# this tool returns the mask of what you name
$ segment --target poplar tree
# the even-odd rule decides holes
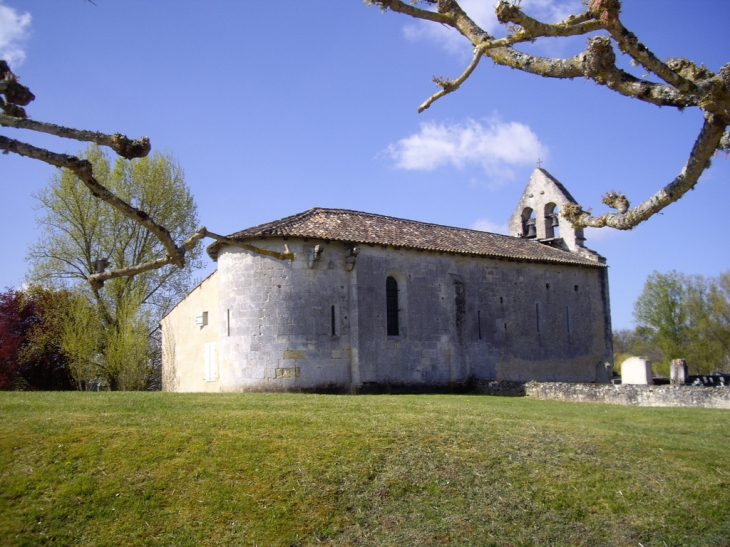
[[[78,385],[82,386],[92,380],[102,380],[112,389],[144,389],[153,371],[158,352],[152,335],[160,318],[191,289],[193,271],[201,265],[201,247],[190,249],[184,269],[172,265],[141,272],[134,276],[113,278],[105,283],[104,290],[87,282],[89,276],[110,267],[121,269],[153,260],[165,252],[162,243],[146,228],[95,197],[70,169],[60,169],[47,186],[35,196],[39,202],[41,237],[29,250],[28,258],[31,264],[30,279],[35,282],[72,289],[77,297],[68,309],[59,311],[58,318],[61,323],[61,344],[70,361],[69,366]],[[197,208],[185,182],[183,170],[170,154],[156,152],[147,157],[131,160],[117,159],[113,164],[101,148],[93,144],[80,156],[93,166],[96,178],[115,195],[163,222],[173,239],[179,239],[194,229],[198,222]]]

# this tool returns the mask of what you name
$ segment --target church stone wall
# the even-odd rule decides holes
[[[349,275],[345,270],[345,250],[341,243],[321,244],[326,248],[319,260],[313,260],[314,243],[291,241],[286,243],[297,256],[294,261],[282,260],[227,246],[219,257],[220,292],[219,307],[229,319],[229,323],[220,325],[221,355],[225,373],[221,378],[221,391],[267,390],[272,391],[292,390],[345,391],[350,387],[350,347],[348,322],[349,290]],[[255,241],[257,247],[284,252],[284,240]],[[335,329],[332,335],[332,309],[334,305]]]
[[[380,384],[404,385],[411,384],[439,385],[462,384],[474,379],[608,382],[606,364],[612,362],[605,269],[467,257],[446,254],[364,247],[359,256],[356,274],[358,287],[370,295],[365,308],[360,310],[359,378],[363,388]],[[403,298],[400,302],[403,330],[399,337],[387,337],[385,315],[385,278],[396,273]],[[401,278],[406,286],[401,289]]]
[[[462,385],[473,379],[601,382],[608,380],[605,365],[612,361],[606,269],[480,258],[441,253],[360,245],[358,254],[353,258],[350,245],[338,242],[268,239],[250,242],[270,250],[283,251],[285,243],[297,258],[287,262],[228,246],[219,253],[219,320],[220,391],[270,390],[365,391],[369,390],[446,388]],[[400,335],[387,335],[385,283],[389,275],[398,281]],[[323,251],[315,261],[314,245],[320,245]],[[332,333],[333,306],[335,327]]]
[[[218,309],[219,290],[218,283],[218,272],[214,272],[199,285],[161,321],[163,361],[163,391],[197,392],[220,391],[218,348],[220,319]]]

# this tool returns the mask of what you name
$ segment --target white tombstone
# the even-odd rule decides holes
[[[641,357],[634,356],[624,361],[621,365],[621,384],[632,384],[649,385],[653,384],[651,361]]]

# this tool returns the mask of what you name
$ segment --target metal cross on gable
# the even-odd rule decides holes
[[[540,158],[538,158],[537,163],[538,168],[541,168],[541,166],[543,162]]]

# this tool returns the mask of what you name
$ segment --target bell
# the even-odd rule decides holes
[[[552,214],[551,217],[551,225],[553,228],[559,226],[559,223],[557,214]]]
[[[534,222],[528,222],[527,229],[528,227],[527,238],[535,238],[536,236],[536,228]]]

